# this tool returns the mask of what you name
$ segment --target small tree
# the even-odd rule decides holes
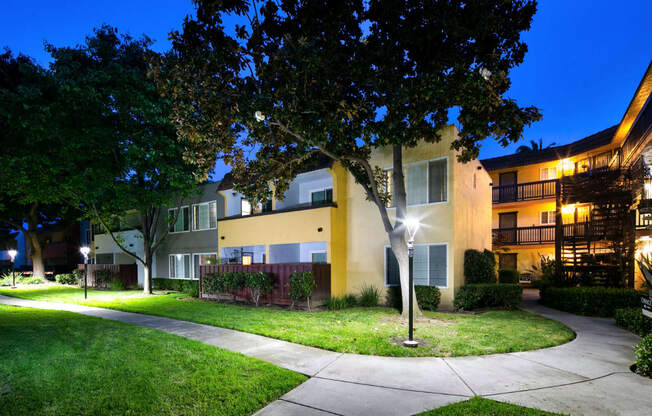
[[[293,272],[290,277],[290,287],[289,294],[292,301],[290,308],[294,308],[295,301],[306,300],[308,311],[311,310],[310,300],[313,290],[316,286],[316,283],[311,272]]]
[[[272,287],[271,283],[271,279],[269,275],[263,272],[256,272],[254,273],[247,273],[245,279],[245,285],[250,291],[251,295],[256,307],[260,306],[259,305],[259,299],[261,295],[265,295],[271,291]]]
[[[439,142],[451,109],[459,109],[460,136],[452,145],[462,162],[478,157],[480,141],[491,136],[504,146],[519,139],[525,126],[541,117],[535,107],[522,108],[505,96],[510,86],[509,71],[522,62],[527,49],[519,34],[528,29],[536,7],[536,1],[473,1],[469,2],[357,0],[342,2],[296,1],[264,1],[261,7],[243,0],[226,2],[196,0],[197,14],[185,20],[182,33],[172,33],[173,48],[156,72],[166,93],[173,98],[176,129],[194,143],[190,155],[201,168],[219,152],[232,167],[236,178],[257,178],[253,181],[236,181],[236,187],[255,203],[272,198],[274,192],[279,199],[310,158],[322,155],[342,164],[362,188],[368,200],[376,207],[399,266],[403,306],[408,302],[408,254],[403,221],[408,214],[402,150],[416,146],[422,141]],[[371,157],[378,148],[392,149],[391,195],[381,166],[374,166]],[[249,26],[235,26],[236,37],[224,28],[224,15],[246,16]],[[390,217],[387,207],[390,198],[395,208],[395,220]]]

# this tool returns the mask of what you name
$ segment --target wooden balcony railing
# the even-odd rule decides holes
[[[545,226],[517,227],[511,228],[501,228],[493,230],[495,240],[501,244],[508,245],[525,245],[544,244],[555,243],[555,225],[547,225]]]
[[[553,179],[554,180],[549,180],[511,185],[496,186],[492,188],[492,201],[494,204],[498,203],[513,202],[553,198],[556,196],[557,180]]]

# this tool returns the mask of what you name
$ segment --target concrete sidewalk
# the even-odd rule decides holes
[[[634,362],[633,347],[639,340],[637,336],[616,327],[610,319],[581,317],[546,308],[531,300],[524,301],[524,309],[565,323],[578,334],[572,342],[556,347],[526,352],[468,357],[438,358],[397,358],[342,354],[232,330],[161,317],[69,304],[33,301],[0,296],[0,303],[18,306],[69,311],[165,331],[263,360],[282,367],[308,375],[310,379],[260,411],[257,415],[409,415],[466,399],[475,395],[550,411],[580,415],[648,415],[652,406],[652,380],[630,373],[629,366]]]

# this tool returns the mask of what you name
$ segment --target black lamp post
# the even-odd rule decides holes
[[[17,250],[13,249],[12,249],[8,251],[9,256],[11,257],[12,267],[12,287],[10,288],[14,289],[16,288],[15,279],[15,258],[17,254]]]
[[[87,299],[87,272],[88,256],[90,252],[90,248],[87,246],[82,246],[81,248],[80,246],[80,251],[84,258],[84,298]]]
[[[413,340],[413,313],[414,283],[413,268],[414,246],[414,238],[419,227],[419,221],[414,218],[407,218],[403,221],[408,233],[408,242],[407,242],[409,261],[409,300],[408,305],[409,319],[408,323],[409,325],[409,339],[403,342],[404,347],[418,347],[418,341]]]

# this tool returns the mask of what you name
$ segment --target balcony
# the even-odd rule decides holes
[[[219,218],[218,221],[224,221],[234,219],[255,217],[299,211],[308,210],[319,208],[328,207],[337,207],[337,203],[328,200],[325,201],[301,203],[279,209],[269,210],[265,210],[261,212],[258,212],[247,215],[241,215],[241,214],[229,216],[223,218]]]
[[[555,225],[548,225],[544,226],[519,227],[509,228],[505,228],[493,229],[494,238],[496,242],[505,245],[527,245],[550,244],[555,242]]]
[[[495,204],[511,202],[517,202],[553,198],[556,196],[557,184],[558,180],[554,179],[553,180],[549,180],[511,185],[496,186],[492,188],[492,202]]]

